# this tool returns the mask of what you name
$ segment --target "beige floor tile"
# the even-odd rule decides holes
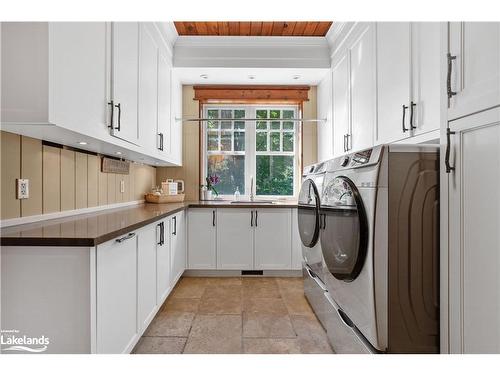
[[[201,314],[241,314],[242,310],[242,301],[240,296],[238,295],[233,297],[215,298],[202,298],[200,303],[198,312]]]
[[[133,354],[181,354],[184,348],[187,338],[167,337],[142,337],[134,349]]]
[[[241,336],[227,337],[215,337],[211,336],[195,337],[190,336],[187,341],[184,351],[187,354],[238,354],[242,353],[242,343]]]
[[[292,323],[299,340],[299,345],[302,353],[307,354],[329,354],[333,353],[332,349],[329,343],[326,333],[316,317],[312,316],[299,316],[291,316]]]
[[[202,314],[196,316],[193,322],[190,334],[189,336],[201,338],[206,337],[217,337],[222,338],[241,337],[242,329],[242,319],[241,315],[200,315]]]
[[[183,277],[179,280],[178,285],[181,286],[206,286],[208,283],[208,278],[204,277]]]
[[[243,337],[260,338],[278,337],[281,338],[287,337],[292,338],[296,337],[289,315],[266,314],[260,313],[244,313],[243,315]]]
[[[242,285],[245,286],[268,285],[277,285],[276,278],[270,277],[242,277]]]
[[[300,315],[315,316],[313,311],[307,300],[303,294],[301,295],[283,293],[283,300],[287,308],[290,315]]]
[[[166,301],[162,307],[161,311],[170,312],[186,312],[197,313],[200,302],[200,299],[196,298],[177,298],[169,297]]]
[[[207,278],[207,285],[227,286],[228,285],[242,285],[242,278],[240,277],[211,277]]]
[[[299,277],[280,277],[275,279],[280,289],[287,291],[293,290],[297,290],[302,292],[303,294],[303,279]]]
[[[284,338],[280,339],[276,338],[243,338],[243,345],[244,353],[249,354],[300,354],[300,347],[297,338]]]
[[[178,312],[160,312],[153,320],[143,336],[170,336],[187,337],[189,333],[195,314],[194,313]]]
[[[242,289],[242,293],[244,298],[280,298],[281,296],[277,283],[257,283],[253,285],[245,284]]]
[[[208,298],[233,298],[241,296],[241,286],[237,285],[226,285],[222,286],[214,285],[210,285],[206,287],[204,292],[202,296],[203,299]]]
[[[243,299],[243,312],[262,313],[279,314],[283,315],[287,314],[287,309],[282,299],[280,298],[251,298],[247,299]]]
[[[201,297],[205,291],[206,285],[196,284],[183,283],[177,285],[172,292],[171,297],[176,298],[201,298]]]

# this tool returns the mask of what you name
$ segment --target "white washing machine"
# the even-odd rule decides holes
[[[439,272],[439,215],[438,203],[439,193],[439,159],[437,146],[379,146],[332,160],[327,165],[320,208],[320,244],[327,271],[323,278],[326,290],[323,295],[335,311],[334,318],[327,321],[327,331],[334,350],[341,353],[389,352],[394,353],[431,353],[439,351]]]

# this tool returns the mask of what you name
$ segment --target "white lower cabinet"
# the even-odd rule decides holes
[[[291,269],[292,261],[291,228],[291,209],[259,209],[255,211],[255,218],[254,245],[255,249],[254,258],[254,268],[260,270],[266,270]]]
[[[190,208],[188,214],[188,252],[187,256],[189,269],[216,269],[217,265],[216,256],[216,233],[217,213],[216,209],[202,209]]]
[[[112,240],[97,246],[96,264],[97,294],[96,298],[97,310],[97,353],[125,353],[130,352],[138,334],[137,319],[137,237],[134,232],[120,238]]]
[[[138,324],[139,329],[145,329],[153,318],[157,304],[157,246],[156,241],[157,235],[156,226],[149,225],[137,231],[137,272],[138,294],[137,298]]]
[[[170,272],[171,284],[174,285],[184,272],[186,265],[186,242],[185,219],[185,215],[184,211],[181,211],[170,218],[170,247],[171,251],[170,268]]]
[[[254,233],[253,229],[254,223],[254,211],[249,209],[229,208],[224,209],[218,209],[217,215],[218,219],[217,226],[217,269],[226,269],[249,270],[254,268]]]
[[[171,274],[170,265],[171,253],[170,242],[168,239],[169,228],[171,219],[166,217],[165,219],[155,224],[155,229],[156,235],[155,239],[156,247],[156,268],[155,272],[156,276],[156,299],[158,306],[165,300],[173,286],[171,283]]]

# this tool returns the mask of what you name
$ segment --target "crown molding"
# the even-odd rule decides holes
[[[161,36],[169,54],[173,59],[174,50],[174,46],[179,36],[173,22],[154,22],[155,26],[159,32]]]

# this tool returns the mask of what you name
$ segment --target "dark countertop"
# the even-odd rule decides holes
[[[188,202],[161,204],[153,204],[149,203],[99,211],[72,216],[1,228],[0,245],[5,246],[77,246],[92,247],[135,230],[190,207],[197,208],[290,208],[298,207],[296,202],[279,202],[271,204],[247,203],[232,204],[227,201],[193,201]]]

